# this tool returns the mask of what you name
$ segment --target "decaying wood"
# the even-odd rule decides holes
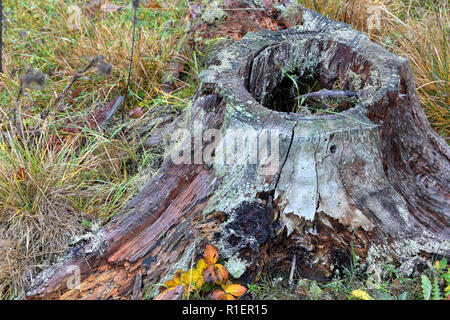
[[[179,269],[187,270],[192,260],[200,256],[206,243],[214,243],[232,275],[243,281],[251,281],[264,264],[289,271],[295,258],[296,275],[312,278],[326,278],[339,273],[350,263],[351,246],[358,256],[373,262],[388,256],[402,266],[411,266],[418,257],[426,253],[449,255],[450,169],[450,151],[448,145],[432,130],[420,105],[408,61],[386,51],[347,25],[330,21],[311,11],[303,10],[299,26],[283,31],[251,33],[218,53],[207,70],[202,74],[201,83],[186,114],[186,129],[195,133],[196,123],[200,123],[203,131],[216,128],[223,134],[212,154],[217,159],[227,139],[241,129],[254,130],[261,142],[268,138],[267,131],[279,138],[279,160],[273,173],[267,171],[269,163],[245,164],[198,163],[178,164],[168,155],[157,176],[147,183],[121,213],[84,246],[41,274],[28,294],[30,299],[99,299],[132,297],[137,272],[142,275],[144,287],[168,280]],[[336,108],[339,114],[314,114],[305,117],[291,112],[291,105],[297,95],[287,74],[295,76],[299,82],[319,82],[322,88],[329,90],[366,91],[366,95],[354,101],[343,100]],[[67,285],[74,276],[73,270],[79,270],[81,284],[75,287]],[[203,150],[189,135],[184,142],[192,142],[194,156]]]

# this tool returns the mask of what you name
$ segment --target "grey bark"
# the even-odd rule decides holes
[[[269,162],[241,165],[191,163],[177,166],[169,155],[157,176],[141,190],[116,219],[99,231],[97,237],[84,246],[83,255],[73,254],[57,265],[42,273],[29,293],[29,298],[107,298],[128,297],[132,294],[135,275],[141,272],[144,287],[170,279],[178,268],[188,269],[193,258],[198,259],[206,242],[215,245],[232,275],[243,281],[251,281],[264,263],[289,271],[295,254],[297,272],[306,277],[331,277],[350,261],[352,246],[358,256],[371,262],[389,257],[402,266],[411,266],[423,253],[449,255],[449,213],[450,151],[445,141],[433,132],[419,103],[408,61],[388,52],[345,24],[331,21],[309,10],[302,10],[302,25],[285,31],[251,33],[218,53],[201,77],[201,83],[186,114],[186,128],[192,132],[199,121],[204,129],[218,129],[224,137],[215,148],[215,158],[219,156],[223,143],[240,129],[253,129],[261,141],[267,141],[267,131],[279,138],[279,157],[274,172],[267,171]],[[363,89],[366,94],[356,100],[340,100],[331,113],[325,111],[303,116],[291,110],[298,92],[290,79],[295,77],[300,82],[319,82],[324,89],[358,91]],[[67,288],[68,266],[74,265],[81,270],[81,285],[75,289]],[[203,149],[193,144],[193,155]]]

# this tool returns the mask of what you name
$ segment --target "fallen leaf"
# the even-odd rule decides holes
[[[226,283],[228,280],[229,273],[226,267],[220,264],[215,264],[214,269],[217,279],[217,281],[216,279],[217,284]]]
[[[180,268],[175,274],[173,279],[165,282],[164,284],[165,285],[160,287],[160,291],[162,291],[168,289],[168,290],[172,289],[181,284],[181,277],[183,272]]]
[[[203,272],[208,266],[208,265],[205,261],[204,259],[200,259],[197,263],[196,268],[199,272]]]
[[[200,289],[205,281],[203,272],[205,268],[206,264],[199,261],[199,263],[197,263],[197,267],[193,269],[190,269],[181,275],[181,283],[184,285],[185,289],[185,295],[186,295],[191,291],[196,290],[200,290]]]
[[[75,88],[77,89],[73,89],[71,93],[71,97],[74,99],[75,99],[79,96],[82,91],[82,88]]]
[[[75,99],[79,96],[82,91],[82,88],[77,88],[72,90],[70,96],[69,95],[68,100],[71,104],[75,103]]]
[[[161,5],[156,1],[148,0],[149,1],[145,1],[142,6],[148,8],[157,9],[161,9]]]
[[[135,118],[139,118],[143,116],[144,114],[144,113],[140,107],[138,107],[136,108],[129,113],[130,117]]]
[[[373,298],[365,291],[361,290],[357,289],[359,290],[353,290],[352,293],[353,296],[362,300],[373,300]]]
[[[218,252],[216,248],[210,244],[207,244],[205,249],[204,256],[205,262],[209,265],[213,265],[217,262],[218,258]]]
[[[224,291],[220,289],[217,289],[213,291],[210,296],[210,300],[223,300],[225,297],[225,293]]]
[[[180,300],[182,296],[184,288],[183,285],[179,285],[171,289],[167,289],[154,298],[154,300]]]
[[[15,178],[19,181],[25,181],[27,177],[27,176],[26,172],[24,168],[20,167],[16,173],[15,174]]]
[[[230,300],[238,299],[241,296],[246,293],[247,289],[243,286],[239,284],[234,284],[230,282],[232,281],[227,281],[225,285],[222,285],[222,287],[227,295],[225,297],[226,301],[227,300],[227,296],[229,295],[235,298]],[[230,298],[232,297],[228,297],[229,298]]]
[[[203,273],[203,275],[205,282],[213,282],[215,283],[218,279],[218,278],[214,269],[214,265],[209,265]]]

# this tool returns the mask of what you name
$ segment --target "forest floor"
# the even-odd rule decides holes
[[[156,172],[164,156],[164,148],[145,146],[145,139],[159,125],[177,116],[189,102],[196,89],[208,46],[190,33],[194,20],[203,17],[212,24],[228,18],[217,14],[217,3],[231,3],[235,1],[142,0],[137,13],[136,37],[131,68],[130,63],[134,11],[130,1],[90,1],[78,7],[76,1],[40,0],[3,0],[3,42],[2,73],[0,77],[0,226],[0,298],[21,298],[35,275],[62,255],[68,247],[99,228],[118,212],[144,181]],[[434,130],[448,141],[450,129],[449,118],[450,67],[449,60],[450,22],[448,1],[420,0],[393,0],[385,1],[353,0],[345,2],[334,0],[305,0],[298,3],[332,19],[348,23],[358,30],[369,34],[371,39],[391,51],[410,60],[420,101]],[[448,297],[449,272],[444,259],[407,277],[386,260],[375,286],[363,263],[355,257],[349,269],[340,277],[324,283],[299,278],[294,285],[288,284],[286,275],[261,274],[259,282],[248,286],[247,297],[261,299],[351,299],[368,298],[358,290],[368,291],[375,299],[415,299]],[[103,119],[118,97],[126,95],[126,100],[108,123]],[[221,31],[236,39],[242,36],[233,29],[237,25],[229,24]],[[260,21],[258,27],[277,28],[275,24]],[[263,5],[270,6],[281,1],[262,0]]]

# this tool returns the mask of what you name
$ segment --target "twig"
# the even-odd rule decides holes
[[[359,97],[359,93],[355,91],[345,90],[331,90],[323,89],[318,91],[317,91],[297,96],[296,99],[304,99],[308,98],[317,99],[325,99],[338,98],[342,98]]]
[[[55,101],[52,106],[52,109],[55,110],[59,108],[59,103],[60,105],[61,100],[67,96],[67,94],[73,85],[79,78],[83,76],[83,74],[95,65],[99,60],[99,56],[95,57],[94,57],[86,68],[80,72],[78,72],[72,77],[71,81],[64,91],[59,95]]]
[[[105,127],[109,122],[112,117],[122,104],[124,100],[124,98],[123,96],[119,96],[113,103],[112,107],[108,110],[106,111],[105,116],[105,117],[100,125],[103,127]]]
[[[12,122],[10,117],[10,127],[13,134],[16,129],[22,138],[24,135],[24,131],[22,119],[19,110],[19,101],[21,96],[23,92],[23,82],[21,79],[19,89],[16,99],[13,111],[12,120]]]
[[[133,8],[134,12],[133,23],[132,44],[131,49],[131,53],[129,67],[127,81],[126,85],[125,100],[122,107],[122,123],[124,123],[125,109],[129,92],[129,87],[132,69],[135,41],[135,33],[137,18],[137,10],[139,6],[139,0],[133,0]]]

